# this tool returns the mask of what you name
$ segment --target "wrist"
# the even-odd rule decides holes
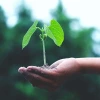
[[[81,71],[79,72],[84,73],[100,73],[100,58],[96,58],[93,57],[89,58],[76,58],[76,60],[80,67]]]

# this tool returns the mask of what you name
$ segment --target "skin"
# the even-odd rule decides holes
[[[81,73],[98,73],[99,75],[100,71],[100,58],[65,58],[67,59],[62,59],[55,62],[47,69],[48,68],[43,68],[35,66],[28,66],[27,68],[23,67],[20,67],[18,70],[32,85],[40,88],[46,89],[50,91],[54,91],[54,90],[58,89],[63,82],[68,79],[68,77],[74,74]]]

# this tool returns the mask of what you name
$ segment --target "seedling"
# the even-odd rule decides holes
[[[62,28],[58,22],[56,20],[52,19],[49,26],[45,25],[43,26],[45,27],[39,28],[41,27],[37,27],[38,21],[35,21],[33,24],[26,33],[23,38],[22,45],[22,49],[27,46],[31,38],[31,37],[36,30],[38,29],[42,32],[41,33],[39,36],[42,42],[43,46],[43,58],[45,68],[47,65],[46,60],[45,45],[45,39],[48,37],[52,39],[56,45],[60,47],[62,43],[64,40],[64,33]]]

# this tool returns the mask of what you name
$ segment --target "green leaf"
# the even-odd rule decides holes
[[[31,27],[30,27],[26,33],[23,38],[22,45],[22,49],[26,46],[27,46],[29,42],[31,37],[36,30],[37,28],[36,27],[38,23],[38,21],[35,21]]]
[[[53,40],[56,44],[56,39],[51,31],[48,26],[45,25],[44,28],[45,32],[47,35],[48,36],[52,39],[53,39]]]
[[[55,20],[53,20],[55,19],[51,20],[51,23],[49,27],[44,26],[47,27],[45,29],[47,33],[47,34],[54,42],[57,46],[61,46],[61,45],[64,40],[64,33],[62,28],[59,23]]]

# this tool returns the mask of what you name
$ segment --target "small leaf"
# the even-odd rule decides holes
[[[45,25],[44,28],[45,32],[47,35],[48,36],[52,39],[53,39],[53,40],[56,44],[56,39],[51,31],[48,26]]]
[[[64,40],[64,33],[62,28],[59,23],[55,20],[53,20],[55,19],[51,20],[51,23],[49,27],[46,27],[46,31],[48,36],[52,39],[53,39],[54,43],[58,46],[62,46],[61,45]]]
[[[22,49],[26,46],[27,46],[29,42],[31,37],[36,30],[37,28],[36,27],[38,23],[38,21],[35,21],[31,27],[30,27],[26,33],[23,38],[22,45]]]

